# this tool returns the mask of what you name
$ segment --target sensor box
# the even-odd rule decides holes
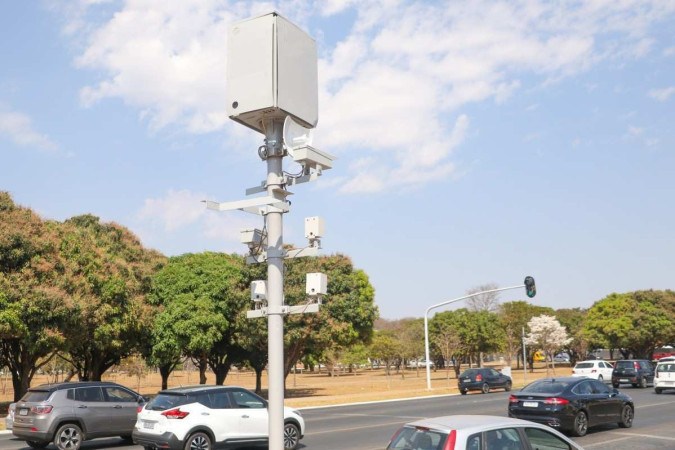
[[[275,12],[235,24],[229,31],[226,84],[227,111],[230,118],[264,134],[263,121],[271,119],[283,119],[289,115],[305,127],[314,128],[318,121],[318,88],[316,43],[308,34],[277,13]]]
[[[306,273],[306,295],[325,295],[327,292],[327,275],[322,273]]]
[[[251,282],[251,300],[255,302],[263,301],[267,299],[266,292],[267,292],[266,285],[266,281],[262,280],[256,280]]]
[[[324,236],[324,219],[317,216],[305,218],[305,238],[310,239],[315,239],[320,238]]]

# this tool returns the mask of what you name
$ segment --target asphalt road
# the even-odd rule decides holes
[[[506,416],[508,393],[495,392],[488,394],[472,394],[465,396],[447,396],[334,407],[302,409],[307,425],[306,437],[301,441],[300,449],[313,450],[370,450],[383,449],[398,426],[406,422],[427,417],[456,414],[485,414]],[[586,449],[636,450],[675,450],[675,393],[656,395],[652,389],[633,389],[629,387],[623,390],[633,397],[636,407],[634,426],[629,429],[621,429],[614,425],[591,429],[586,437],[573,438]],[[129,449],[139,450],[138,446],[123,445],[121,439],[102,439],[87,442],[82,446],[82,450]],[[11,435],[0,435],[0,450],[30,449],[21,441],[13,439]]]

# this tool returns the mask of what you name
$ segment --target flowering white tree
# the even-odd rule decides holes
[[[573,340],[569,336],[564,326],[562,326],[554,316],[544,315],[540,315],[531,319],[528,323],[529,332],[525,338],[526,345],[535,346],[544,352],[547,360],[551,359],[553,366],[553,374],[555,374],[555,363],[552,361],[556,351]],[[549,366],[547,363],[547,377],[549,373]]]

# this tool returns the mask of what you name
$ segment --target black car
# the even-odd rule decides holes
[[[565,377],[561,378],[546,378],[535,381],[526,386],[520,391],[511,395],[509,399],[508,416],[541,423],[570,432],[574,435],[581,436],[585,435],[589,427],[605,423],[616,423],[623,428],[628,428],[632,426],[634,415],[634,406],[631,397],[607,386],[602,382],[590,378]]]
[[[487,393],[492,389],[497,388],[501,388],[506,391],[510,391],[512,386],[512,381],[511,377],[505,375],[491,368],[473,368],[465,370],[459,377],[458,382],[458,387],[461,394],[464,395],[471,390],[478,390]]]
[[[634,387],[646,388],[649,383],[653,384],[655,375],[654,368],[650,361],[644,360],[633,359],[631,360],[620,360],[616,361],[612,375],[612,386],[618,388],[620,384],[629,383]]]

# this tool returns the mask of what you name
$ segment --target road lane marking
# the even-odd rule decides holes
[[[670,401],[666,402],[654,403],[645,405],[641,405],[634,407],[637,409],[641,409],[656,406],[672,405],[675,401]]]
[[[669,437],[653,435],[645,434],[634,433],[622,432],[610,432],[611,434],[615,434],[624,436],[635,437],[640,437],[660,440],[675,441],[675,437]]]
[[[395,425],[401,425],[401,421],[394,422],[384,423],[373,425],[362,426],[356,427],[351,427],[345,428],[320,431],[309,433],[305,433],[305,436],[313,436],[322,434],[335,433],[346,432],[356,430],[370,429],[371,428],[387,427]]]
[[[589,448],[600,446],[604,446],[610,443],[625,441],[631,439],[631,437],[621,437],[623,438],[619,438],[611,440],[604,441],[592,444],[584,444],[584,448],[588,449]]]

